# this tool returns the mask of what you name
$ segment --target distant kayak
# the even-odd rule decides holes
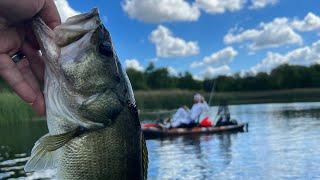
[[[181,128],[163,129],[159,127],[155,124],[146,124],[142,126],[142,130],[144,134],[145,138],[150,139],[167,137],[184,135],[197,134],[211,134],[215,133],[232,132],[242,132],[246,130],[248,126],[248,123],[241,123],[237,125],[224,126],[216,127],[201,127],[185,128]]]

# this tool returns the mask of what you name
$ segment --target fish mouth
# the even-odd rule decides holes
[[[118,64],[108,66],[115,60],[116,55],[111,42],[111,38],[109,33],[103,25],[96,8],[90,12],[71,17],[64,23],[58,26],[52,30],[42,21],[40,17],[36,17],[32,23],[33,29],[44,57],[44,61],[46,65],[46,89],[50,89],[54,86],[64,90],[54,95],[58,99],[66,96],[70,98],[72,102],[76,104],[84,100],[85,96],[91,95],[90,93],[95,92],[108,86],[109,79],[113,78],[113,73],[106,74],[104,70],[104,65],[114,71],[114,66],[117,66],[117,74],[119,74]],[[83,120],[83,126],[86,127],[101,126],[101,123],[97,123],[89,121]],[[87,77],[99,77],[91,80],[91,85],[83,80]],[[82,91],[80,92],[86,94],[80,96],[74,84],[78,85]],[[99,71],[96,75],[92,75],[95,71],[89,69],[93,67],[97,69],[101,67]],[[70,119],[76,121],[74,117],[74,113],[70,111]],[[84,74],[87,76],[80,78],[80,74]],[[65,103],[66,108],[70,106],[69,104]],[[105,62],[111,62],[107,66]],[[62,105],[58,103],[57,107]],[[100,54],[105,55],[103,58]]]
[[[65,48],[77,46],[81,49],[84,49],[89,46],[95,46],[97,51],[101,54],[112,59],[115,55],[115,53],[109,31],[105,28],[100,19],[98,11],[95,7],[91,12],[83,14],[78,15],[70,18],[64,23],[54,29],[55,35],[55,41],[57,45],[61,48]]]
[[[94,44],[98,44],[98,49],[99,53],[107,57],[113,57],[115,54],[111,39],[110,33],[108,31],[103,25],[100,25],[96,30],[94,33],[94,34],[91,39],[91,43]]]
[[[63,23],[52,30],[44,23],[40,17],[35,17],[32,23],[34,33],[36,36],[42,52],[47,58],[50,65],[54,70],[59,64],[58,60],[61,54],[62,49],[67,48],[65,47],[71,46],[75,47],[76,46],[81,45],[80,48],[84,49],[84,45],[91,38],[91,34],[97,30],[101,26],[103,26],[99,16],[98,8],[93,8],[90,12],[82,14],[77,15],[69,18]],[[82,40],[87,35],[86,41],[82,41]],[[75,43],[77,45],[71,45]],[[81,42],[77,42],[81,40]]]
[[[55,37],[55,41],[58,46],[63,47],[64,47],[79,40],[87,34],[97,29],[101,26],[103,26],[99,16],[99,13],[97,8],[93,8],[90,12],[78,15],[72,17],[67,19],[66,22],[58,26],[54,29]]]

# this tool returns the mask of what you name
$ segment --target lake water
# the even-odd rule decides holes
[[[149,179],[320,179],[320,103],[291,103],[289,104],[276,104],[244,105],[230,106],[232,117],[242,122],[249,122],[249,131],[241,133],[192,136],[186,136],[174,138],[158,140],[148,140],[147,144],[149,151]],[[33,122],[25,124],[20,124],[0,127],[0,179],[10,178],[31,179],[49,179],[54,177],[55,172],[52,170],[28,174],[24,173],[23,168],[34,142],[42,135],[46,133],[46,127],[44,122]]]

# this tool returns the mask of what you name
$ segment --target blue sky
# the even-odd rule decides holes
[[[87,1],[69,0],[67,5],[64,0],[55,0],[62,16],[69,16],[77,12],[85,12],[94,7],[98,7],[102,18],[112,37],[118,54],[123,64],[141,70],[147,66],[150,61],[154,61],[157,67],[170,67],[171,73],[190,71],[196,78],[213,77],[221,74],[269,72],[273,68],[284,63],[306,65],[320,63],[320,41],[318,42],[320,35],[320,15],[319,11],[320,1],[286,0],[124,0],[116,1],[94,0]]]

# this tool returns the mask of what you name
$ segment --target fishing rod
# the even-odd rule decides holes
[[[213,85],[210,93],[209,104],[208,104],[210,107],[212,99],[214,91],[215,91],[215,85],[216,81],[217,80],[213,79]]]

